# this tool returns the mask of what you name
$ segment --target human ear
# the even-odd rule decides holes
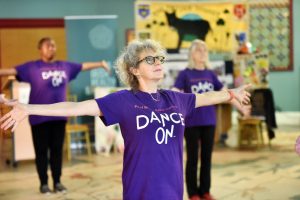
[[[134,67],[132,67],[131,66],[130,71],[133,75],[138,76],[140,75],[138,68]]]

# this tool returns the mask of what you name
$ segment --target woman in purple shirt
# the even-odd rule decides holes
[[[211,163],[214,140],[214,136],[216,123],[216,114],[214,105],[207,106],[201,107],[195,109],[187,116],[185,121],[186,127],[184,136],[186,140],[187,157],[186,168],[186,183],[188,195],[191,200],[200,200],[200,198],[206,200],[214,200],[213,196],[210,194],[211,176]],[[209,70],[209,60],[207,47],[204,41],[196,39],[191,44],[188,57],[189,63],[188,67],[179,73],[174,85],[174,90],[175,90],[187,93],[202,94],[212,91],[218,91],[225,90],[222,84],[212,70]],[[237,107],[245,115],[249,114],[249,106],[241,106],[239,102],[235,99],[232,99],[230,103]],[[197,176],[198,166],[199,148],[201,151],[201,167],[199,177],[199,182]]]
[[[117,60],[118,71],[120,78],[132,89],[128,90],[123,90],[110,94],[102,98],[80,102],[66,102],[47,105],[26,105],[13,101],[9,101],[5,99],[0,100],[6,104],[14,108],[0,119],[3,123],[0,128],[7,129],[12,126],[13,130],[27,115],[70,116],[80,116],[84,115],[95,116],[99,116],[106,125],[110,125],[119,123],[124,140],[125,146],[123,165],[122,181],[123,185],[123,200],[153,200],[162,199],[183,200],[183,168],[182,164],[183,150],[183,138],[185,123],[185,117],[196,107],[210,105],[228,101],[234,98],[238,99],[242,103],[248,103],[250,94],[245,90],[250,86],[243,86],[239,88],[227,91],[213,92],[202,94],[188,94],[165,90],[159,90],[158,85],[163,76],[164,50],[158,43],[152,40],[131,42]]]
[[[38,44],[38,48],[40,53],[40,59],[35,61],[28,62],[15,67],[16,68],[2,69],[0,71],[0,76],[11,75],[16,75],[18,81],[29,83],[31,87],[29,101],[30,104],[45,104],[61,102],[66,100],[67,85],[71,80],[75,79],[79,72],[83,70],[88,70],[101,67],[108,71],[109,71],[108,65],[105,61],[97,62],[74,63],[63,61],[55,61],[56,47],[55,41],[49,37],[45,37],[40,40]],[[29,119],[31,127],[34,147],[36,158],[35,157],[36,168],[39,176],[40,184],[40,192],[48,195],[51,191],[48,186],[48,177],[47,173],[48,163],[49,161],[51,167],[53,182],[53,188],[55,192],[66,192],[65,186],[61,184],[60,180],[62,169],[62,162],[63,146],[65,134],[66,117],[62,117],[30,116]],[[48,149],[50,154],[49,159],[48,158]]]

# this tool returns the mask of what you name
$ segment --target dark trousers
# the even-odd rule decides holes
[[[212,155],[214,140],[215,126],[199,126],[197,127],[191,127],[185,129],[185,134],[187,155],[186,170],[186,183],[188,195],[190,197],[197,194],[202,195],[210,191],[211,181],[211,165]],[[198,167],[199,149],[200,151],[201,165],[200,170],[199,181],[199,185],[197,179]]]
[[[61,173],[62,169],[62,162],[63,148],[65,133],[65,129],[66,121],[51,121],[36,125],[31,126],[32,132],[33,142],[35,151],[36,159],[35,158],[36,167],[39,177],[41,185],[48,184],[48,177],[47,173],[48,165],[48,161],[49,161],[51,169],[53,181],[54,184],[60,182]]]

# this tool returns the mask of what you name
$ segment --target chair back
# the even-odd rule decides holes
[[[75,116],[71,116],[73,117],[68,117],[68,119],[67,123],[70,124],[78,124],[78,118]],[[77,95],[75,95],[71,94],[73,95],[69,94],[67,96],[67,101],[73,102],[77,102]]]
[[[251,107],[252,105],[251,114],[253,116],[265,116],[266,112],[265,111],[265,102],[264,93],[260,90],[255,90],[252,92],[251,99]]]

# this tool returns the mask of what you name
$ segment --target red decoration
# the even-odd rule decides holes
[[[242,19],[245,14],[246,14],[246,10],[245,5],[241,4],[238,4],[234,6],[234,12],[235,16],[239,19]]]

